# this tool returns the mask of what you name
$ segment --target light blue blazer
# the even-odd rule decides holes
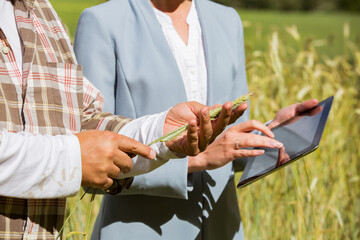
[[[186,94],[179,70],[149,0],[113,0],[85,10],[80,18],[75,40],[75,49],[78,60],[83,66],[84,74],[104,95],[104,110],[125,116],[134,118],[166,110],[178,103],[187,101]],[[104,196],[101,209],[94,228],[93,239],[242,239],[243,235],[234,182],[234,170],[232,163],[215,170],[199,172],[187,175],[187,159],[174,159],[150,173],[136,177],[131,189],[117,196]],[[235,10],[207,0],[196,0],[195,3],[202,28],[208,77],[208,105],[220,104],[238,97],[248,92],[245,68],[243,32],[241,20]],[[240,120],[244,121],[248,119],[248,110]]]

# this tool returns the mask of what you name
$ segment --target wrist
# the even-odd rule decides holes
[[[203,152],[193,157],[188,157],[188,174],[200,171],[206,170],[206,162],[205,157],[206,153]]]

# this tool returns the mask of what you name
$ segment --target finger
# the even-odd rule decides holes
[[[249,133],[251,134],[241,134],[237,140],[235,141],[237,144],[234,143],[234,148],[241,148],[239,149],[253,147],[274,148],[279,148],[284,147],[282,143],[274,139],[268,137]]]
[[[232,110],[231,118],[230,119],[229,124],[234,123],[237,119],[241,117],[245,111],[247,109],[248,105],[247,103],[244,103],[240,105],[236,108]]]
[[[115,153],[116,154],[113,160],[115,165],[121,172],[126,173],[130,172],[132,168],[132,160],[128,155],[128,154],[120,150]],[[114,176],[117,177],[117,176],[118,175]]]
[[[196,120],[192,120],[189,122],[188,131],[187,129],[186,150],[186,154],[190,156],[193,156],[199,153],[198,143],[199,143],[198,135],[197,130],[197,124]]]
[[[122,135],[118,135],[117,143],[118,149],[119,149],[127,153],[131,153],[142,156],[142,157],[150,159],[154,159],[156,156],[156,155],[155,151],[148,146],[145,145],[137,141]]]
[[[314,116],[321,112],[323,108],[321,105],[318,106],[310,110],[306,115],[310,116]]]
[[[302,103],[301,103],[296,106],[296,111],[297,113],[301,113],[315,107],[318,103],[318,100],[316,99],[311,99],[306,101]]]
[[[220,104],[216,104],[210,107],[211,111],[213,109],[215,109],[223,106]]]
[[[272,138],[274,138],[274,134],[273,133],[267,126],[260,122],[255,120],[250,120],[243,123],[239,124],[233,127],[239,132],[251,132],[255,130],[257,130],[263,133],[269,137]]]
[[[103,185],[98,187],[105,189],[110,188],[111,187],[113,183],[113,179],[112,178],[108,178],[106,183]]]
[[[114,164],[110,169],[108,173],[108,177],[113,178],[117,178],[119,175],[121,171],[119,167]]]
[[[229,122],[231,114],[232,104],[231,102],[226,102],[222,107],[222,109],[218,118],[217,118],[213,127],[213,133],[212,140],[213,140],[225,129]]]
[[[207,107],[207,106],[202,104],[195,101],[192,101],[184,103],[188,106],[188,107],[194,114],[198,115],[198,114],[201,110],[202,109],[205,107]]]
[[[244,149],[240,149],[242,150],[238,150],[234,152],[234,158],[239,158],[250,157],[259,156],[265,153],[265,151],[261,149],[254,149],[250,150]]]
[[[205,108],[201,110],[200,122],[199,147],[200,151],[204,151],[208,145],[211,139],[213,133],[212,126],[210,119],[209,110],[208,108]]]

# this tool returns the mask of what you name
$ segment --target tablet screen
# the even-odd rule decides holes
[[[313,151],[318,147],[326,122],[333,99],[333,97],[329,97],[329,98],[319,103],[318,106],[287,121],[271,130],[275,134],[275,139],[283,143],[284,147],[280,149],[274,148],[260,148],[265,150],[264,154],[256,157],[250,158],[245,168],[242,176],[237,187],[242,187],[267,175]]]

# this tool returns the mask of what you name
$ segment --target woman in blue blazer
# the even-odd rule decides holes
[[[130,189],[117,196],[104,196],[101,209],[94,228],[92,239],[243,239],[243,233],[234,184],[234,170],[241,169],[240,160],[231,161],[236,157],[260,154],[254,152],[236,149],[235,142],[241,147],[267,145],[272,139],[246,133],[254,129],[262,130],[271,136],[271,132],[263,125],[255,121],[239,124],[248,120],[248,110],[241,118],[236,126],[228,129],[227,133],[213,143],[218,148],[219,162],[214,161],[203,169],[212,169],[188,173],[190,162],[185,159],[174,159],[150,173],[136,177]],[[80,18],[75,41],[75,49],[78,60],[83,66],[84,75],[105,94],[104,110],[128,117],[137,117],[166,110],[177,103],[188,100],[179,68],[154,12],[150,0],[113,0],[84,11]],[[248,92],[245,68],[243,30],[240,18],[235,10],[207,0],[196,0],[194,2],[201,27],[207,74],[207,105],[220,104],[238,97]],[[237,152],[237,155],[222,157],[224,152]],[[187,1],[173,1],[182,4]]]

